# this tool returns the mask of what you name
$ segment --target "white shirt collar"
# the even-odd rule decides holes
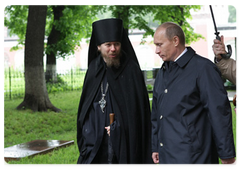
[[[176,58],[174,62],[175,62],[183,55],[187,52],[187,48],[185,48],[185,50]]]

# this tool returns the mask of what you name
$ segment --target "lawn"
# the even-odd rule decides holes
[[[23,99],[16,99],[12,100],[4,101],[4,147],[8,147],[13,145],[27,142],[38,139],[51,140],[73,140],[75,141],[74,145],[56,150],[44,155],[40,155],[33,157],[28,158],[24,158],[18,161],[10,161],[9,164],[76,164],[79,154],[76,141],[76,122],[78,106],[81,92],[79,91],[70,91],[68,92],[58,92],[54,94],[49,95],[50,99],[55,106],[60,108],[63,111],[59,113],[51,112],[32,112],[31,110],[27,110],[17,111],[15,108],[20,104]],[[233,128],[236,144],[236,115],[233,110]]]
[[[13,164],[76,164],[79,154],[76,142],[76,125],[77,111],[80,98],[80,91],[72,91],[70,92],[61,92],[49,95],[50,99],[55,106],[61,108],[62,112],[58,113],[52,112],[33,112],[30,110],[26,110],[18,111],[15,109],[20,103],[24,99],[19,99],[7,101],[4,102],[4,147],[8,147],[13,145],[27,142],[38,139],[50,140],[73,140],[75,141],[74,145],[51,152],[45,155],[41,155],[30,158],[24,158],[18,161],[12,161],[8,163]]]

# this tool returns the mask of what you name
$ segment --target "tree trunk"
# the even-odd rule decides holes
[[[61,36],[61,32],[60,31],[56,29],[55,25],[53,23],[52,29],[48,37],[47,47],[49,47],[52,49],[48,51],[47,50],[46,74],[46,81],[48,82],[57,83],[56,63],[56,58],[57,50],[55,47],[51,47],[52,45],[57,44],[58,40],[59,42],[59,37]],[[63,11],[65,8],[65,6],[53,6],[54,22],[59,21],[60,17],[63,15]]]
[[[45,31],[46,19],[47,6],[29,6],[29,11],[28,18],[26,35],[25,44],[25,56],[24,60],[25,74],[25,94],[24,101],[16,109],[29,108],[35,111],[46,111],[50,109],[57,112],[61,110],[52,105],[49,99],[46,87],[43,65],[44,40]]]
[[[118,13],[117,11],[117,16],[115,16],[115,17],[123,20],[125,24],[124,27],[124,28],[128,36],[129,34],[129,14],[130,6],[126,5],[120,5],[116,7],[118,8],[117,9]]]

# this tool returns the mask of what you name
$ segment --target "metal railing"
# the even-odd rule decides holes
[[[83,83],[86,72],[86,70],[82,70],[79,68],[73,68],[70,70],[64,70],[58,71],[57,76],[58,82],[56,83],[47,83],[47,87],[48,93],[53,93],[59,91],[65,91],[78,90],[82,88]],[[4,100],[6,100],[20,97],[24,97],[25,89],[25,84],[24,71],[20,70],[15,70],[9,67],[10,68],[5,69],[4,72]]]
[[[54,93],[60,91],[68,91],[79,90],[81,89],[83,84],[86,71],[79,68],[73,68],[69,70],[58,70],[57,77],[58,80],[57,83],[47,83],[47,87],[48,93]],[[9,67],[9,68],[5,69],[4,74],[4,100],[7,100],[20,97],[24,97],[25,89],[24,71],[19,70],[15,70]],[[159,69],[153,69],[151,70],[142,70],[143,76],[147,87],[148,93],[153,93],[153,88],[155,79]],[[236,86],[225,85],[226,90],[236,90]]]

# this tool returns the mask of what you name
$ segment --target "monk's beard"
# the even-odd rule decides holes
[[[102,55],[102,57],[103,57],[105,62],[107,66],[108,67],[112,67],[119,68],[120,66],[120,60],[121,54],[117,55],[116,57],[112,58],[110,58],[106,56]]]

